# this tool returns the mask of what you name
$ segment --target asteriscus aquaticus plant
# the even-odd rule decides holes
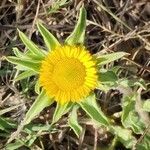
[[[78,137],[81,132],[82,127],[78,124],[77,117],[77,109],[81,106],[84,111],[93,119],[101,124],[106,126],[110,124],[107,118],[99,108],[96,102],[94,91],[95,87],[100,87],[101,83],[99,84],[100,80],[109,81],[112,75],[109,71],[108,74],[105,73],[99,77],[99,65],[103,65],[120,58],[126,54],[122,52],[111,54],[106,55],[98,57],[97,56],[93,57],[84,45],[84,41],[86,24],[86,11],[83,6],[80,10],[79,18],[74,30],[66,40],[64,44],[60,44],[56,38],[39,22],[37,23],[37,27],[44,40],[44,42],[48,50],[46,51],[40,48],[29,39],[27,37],[23,32],[19,31],[19,36],[26,47],[27,51],[23,53],[16,48],[13,49],[16,57],[10,56],[6,58],[9,62],[16,64],[16,69],[21,73],[13,80],[17,81],[29,77],[36,75],[38,79],[35,85],[35,91],[38,95],[38,96],[26,114],[22,124],[22,127],[27,124],[36,116],[46,107],[51,105],[55,101],[57,102],[57,106],[53,115],[52,124],[56,123],[60,119],[62,115],[66,113],[72,109],[68,122],[70,126],[75,132]]]
[[[39,107],[39,112],[45,107],[49,105],[54,100],[61,105],[65,105],[65,104],[84,101],[86,97],[90,95],[91,92],[96,88],[97,84],[97,75],[96,60],[89,52],[84,45],[85,32],[86,24],[86,10],[82,7],[80,10],[79,18],[77,24],[75,28],[68,38],[66,39],[64,44],[60,44],[56,38],[38,21],[37,26],[38,30],[42,36],[47,47],[48,51],[45,51],[41,49],[36,45],[29,39],[27,37],[24,33],[19,30],[19,35],[22,41],[25,45],[28,50],[24,53],[21,52],[16,48],[13,49],[15,54],[18,57],[12,57],[14,56],[7,57],[7,60],[15,64],[17,64],[16,69],[25,71],[19,75],[15,80],[19,80],[38,74],[38,81],[35,87],[35,91],[40,95],[35,102],[35,105],[40,102],[44,106]],[[42,92],[40,92],[41,86],[42,88]],[[33,106],[32,110],[34,108],[34,104]]]

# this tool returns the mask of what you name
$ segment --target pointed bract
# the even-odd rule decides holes
[[[79,18],[74,30],[73,31],[69,37],[67,38],[65,42],[70,45],[79,44],[84,44],[85,35],[86,23],[87,14],[85,9],[83,6],[80,10]]]
[[[39,21],[37,24],[38,29],[41,34],[48,49],[48,50],[52,50],[56,48],[55,47],[59,46],[60,44],[56,38],[43,26]]]

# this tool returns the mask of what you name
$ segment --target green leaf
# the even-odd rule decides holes
[[[77,115],[78,106],[76,104],[73,108],[72,112],[70,114],[68,122],[69,125],[73,130],[78,137],[80,136],[82,131],[82,127],[80,126],[78,122]]]
[[[149,150],[150,148],[150,134],[146,134],[146,136],[145,134],[141,142],[136,145],[136,150]]]
[[[60,44],[56,38],[45,28],[42,24],[38,22],[37,25],[38,29],[41,34],[48,49],[48,50],[52,50],[59,45],[60,45]]]
[[[97,64],[99,65],[103,65],[107,64],[111,62],[119,59],[128,54],[124,52],[116,52],[114,53],[108,54],[97,56],[96,61],[97,59]]]
[[[28,112],[26,114],[23,124],[25,125],[31,122],[32,119],[34,119],[34,117],[40,113],[45,107],[49,106],[53,103],[53,99],[47,96],[45,92],[46,91],[42,91],[35,101],[32,105]]]
[[[67,38],[65,42],[70,45],[79,44],[83,44],[84,42],[85,35],[86,23],[86,19],[87,15],[86,11],[84,7],[83,6],[80,10],[79,18],[74,30],[73,31],[69,37]]]
[[[123,109],[122,113],[121,120],[122,123],[125,128],[130,128],[137,134],[139,134],[143,133],[145,125],[144,124],[139,117],[136,111],[135,110],[135,104],[136,96],[134,95],[132,96],[127,96],[123,97],[123,100],[122,105]]]
[[[26,54],[22,52],[16,47],[12,49],[14,50],[13,51],[16,56],[20,58],[24,58],[27,59],[29,57],[25,55]]]
[[[13,143],[10,143],[6,145],[6,150],[12,150],[19,149],[19,147],[25,146],[30,148],[31,146],[37,138],[37,137],[38,136],[33,133],[32,132],[30,136],[29,134],[26,138],[25,136],[25,139],[21,138],[23,139],[15,139],[17,140]]]
[[[115,83],[118,79],[117,75],[112,71],[107,71],[103,72],[99,71],[101,72],[97,75],[99,75],[98,78],[100,82],[102,82],[107,83],[105,82],[110,83]]]
[[[143,110],[149,112],[150,112],[150,99],[146,99],[148,100],[144,101],[143,106]]]
[[[24,33],[18,30],[19,32],[19,37],[20,37],[22,41],[28,49],[30,51],[35,55],[40,57],[43,58],[45,57],[45,55],[33,42],[29,39],[28,38]]]
[[[44,59],[44,57],[40,58],[42,57],[35,55],[33,53],[32,54],[30,50],[29,52],[29,50],[24,53],[19,50],[19,49],[15,47],[14,49],[13,47],[13,51],[14,53],[18,58],[31,60],[34,61],[32,60],[39,61],[40,61]],[[43,52],[44,52],[44,51],[43,50]],[[45,53],[46,55],[46,52]]]
[[[11,56],[5,58],[10,62],[14,64],[23,66],[36,72],[39,72],[40,66],[41,65],[39,61],[35,61],[37,62],[34,61],[33,63],[33,61],[29,60],[23,60],[19,58]]]
[[[116,74],[117,73],[115,73],[112,71],[108,71],[104,69],[103,70],[101,69],[98,75],[98,79],[99,81],[97,87],[99,89],[106,92],[108,91],[117,85],[118,78]]]
[[[18,70],[19,71],[25,71],[29,70],[33,71],[33,69],[29,69],[29,68],[19,64],[17,64],[14,68]]]
[[[11,129],[16,127],[16,126],[13,122],[8,119],[1,117],[0,118],[0,130],[7,132],[8,132],[8,129]]]
[[[72,107],[72,103],[67,103],[62,105],[62,104],[57,103],[57,106],[54,113],[52,121],[52,124],[56,123],[61,117],[69,111]]]
[[[32,145],[39,135],[38,136],[37,131],[38,133],[42,133],[42,131],[50,132],[52,128],[51,127],[49,124],[38,124],[40,123],[36,124],[31,123],[27,125],[26,125],[22,132],[26,134],[24,135],[28,135],[23,137],[25,138],[15,138],[15,139],[14,143],[11,143],[6,145],[6,149],[10,150],[17,149],[20,147],[25,146],[29,148],[31,148]]]
[[[41,88],[39,81],[40,80],[38,80],[35,85],[35,91],[38,95],[40,92],[40,86]]]
[[[24,143],[20,141],[18,141],[14,143],[7,144],[6,149],[7,150],[15,150],[24,145]]]
[[[132,146],[136,143],[136,139],[132,136],[132,134],[131,130],[125,129],[119,126],[111,126],[111,131],[123,145],[127,148],[132,148]]]
[[[17,76],[14,80],[14,81],[18,81],[26,78],[29,77],[36,75],[37,73],[31,70],[26,70],[28,71],[25,71]]]
[[[29,59],[37,61],[41,61],[44,60],[45,57],[41,57],[38,55],[33,54],[32,52],[28,50],[28,51],[25,52],[27,53],[23,54]],[[46,57],[47,53],[48,52],[41,50],[45,55]]]
[[[37,124],[33,123],[29,123],[29,124],[25,126],[24,131],[25,132],[29,134],[35,133],[41,131],[48,131],[49,132],[52,128],[53,127],[49,124],[41,124],[38,122]]]
[[[79,103],[82,108],[92,119],[96,121],[102,125],[107,126],[109,125],[109,121],[108,119],[99,107],[96,102],[95,94],[92,94],[86,98],[81,102]]]

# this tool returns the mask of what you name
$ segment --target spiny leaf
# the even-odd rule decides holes
[[[35,91],[38,95],[40,92],[40,86],[41,88],[39,81],[40,80],[36,81],[35,87]]]
[[[29,50],[24,53],[20,51],[16,46],[14,49],[13,47],[13,51],[15,55],[19,58],[24,59],[29,59],[37,61],[40,61],[44,59],[45,58],[38,55],[33,54],[30,50],[29,52]],[[42,51],[42,50],[41,49],[41,51]],[[44,51],[43,50],[43,52],[44,52]],[[45,54],[46,54],[46,53],[45,52]]]
[[[24,125],[30,123],[31,120],[42,111],[45,107],[49,106],[53,103],[53,99],[47,96],[45,92],[46,91],[42,91],[35,101],[32,105],[28,112],[27,112],[26,116],[24,120]]]
[[[29,39],[28,38],[24,33],[19,30],[18,29],[19,33],[19,37],[20,37],[22,41],[29,50],[30,51],[34,54],[42,58],[46,57],[45,56],[45,55],[33,42]]]
[[[98,106],[96,102],[95,96],[96,95],[92,94],[86,98],[81,102],[79,103],[82,108],[92,119],[96,121],[102,125],[107,126],[109,125],[109,121],[108,119],[102,111]]]
[[[84,42],[85,35],[86,23],[86,18],[87,16],[86,11],[84,7],[83,6],[80,10],[79,18],[74,30],[73,31],[69,37],[67,38],[65,42],[70,45],[77,44],[83,44]]]
[[[57,103],[57,106],[54,113],[53,117],[52,124],[56,123],[59,119],[71,109],[72,105],[72,103],[67,103],[62,105],[62,104]]]
[[[57,39],[45,28],[42,24],[38,22],[37,25],[38,29],[41,34],[48,49],[49,50],[53,50],[56,46],[60,45]]]
[[[39,72],[40,66],[41,65],[40,62],[36,61],[38,62],[34,62],[30,60],[23,60],[19,58],[11,56],[5,58],[10,62],[14,64],[23,66],[32,70],[36,72]]]
[[[70,127],[71,127],[77,136],[79,137],[82,131],[82,128],[79,124],[77,118],[77,113],[78,107],[76,104],[73,108],[72,112],[70,114],[68,122]]]
[[[26,70],[28,71],[25,71],[17,76],[14,80],[14,81],[18,81],[26,78],[37,74],[37,73],[31,70]]]
[[[13,51],[15,55],[19,58],[29,58],[25,55],[26,54],[22,52],[16,47],[12,49],[14,50]]]

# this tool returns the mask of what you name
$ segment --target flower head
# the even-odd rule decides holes
[[[42,62],[41,68],[40,71],[40,83],[43,87],[48,95],[55,98],[56,101],[62,104],[63,104],[70,101],[74,102],[78,102],[83,98],[89,95],[89,94],[96,86],[97,82],[97,78],[96,63],[91,54],[82,46],[73,46],[66,45],[62,46],[59,46],[55,48],[52,52],[50,52]]]

